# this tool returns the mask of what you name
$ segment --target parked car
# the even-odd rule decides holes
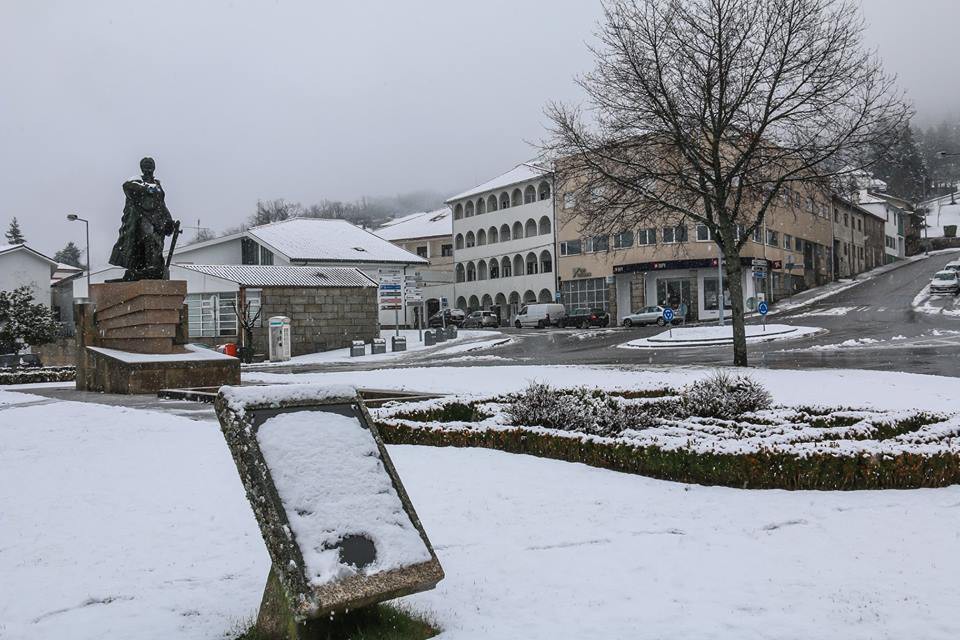
[[[0,369],[15,369],[38,368],[43,366],[39,356],[35,354],[0,354]]]
[[[540,303],[538,304],[529,304],[522,307],[514,322],[515,328],[530,327],[544,328],[551,325],[560,326],[565,318],[565,309],[563,305],[558,303]]]
[[[488,311],[475,311],[468,315],[462,324],[462,328],[498,328],[500,323],[498,317],[494,312]]]
[[[930,284],[930,292],[934,294],[945,293],[950,293],[956,295],[960,292],[960,272],[949,270],[944,270],[936,273],[933,278]]]
[[[609,325],[610,317],[608,313],[602,309],[596,308],[577,308],[566,314],[561,324],[564,327],[578,327],[584,329],[592,327],[606,327]]]
[[[960,260],[955,260],[957,261],[952,261],[947,264],[944,268],[944,270],[952,271],[960,273]]]
[[[466,316],[465,312],[459,309],[446,309],[433,314],[428,320],[428,326],[432,328],[441,327],[445,324],[449,325],[452,324],[458,327],[462,326]]]
[[[626,316],[622,320],[623,327],[642,326],[652,324],[656,324],[663,327],[666,323],[663,317],[664,307],[659,305],[642,308],[635,312]],[[674,319],[673,324],[677,323],[678,319]]]

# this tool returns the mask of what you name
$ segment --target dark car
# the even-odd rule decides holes
[[[463,328],[496,328],[500,326],[500,322],[499,318],[494,312],[488,311],[475,311],[466,317],[462,325]]]
[[[562,326],[567,327],[579,327],[585,329],[592,327],[605,327],[609,326],[610,318],[609,314],[602,309],[592,308],[577,308],[567,313],[562,322]]]
[[[0,354],[0,369],[8,368],[11,369],[34,368],[38,368],[42,367],[42,363],[39,357],[35,354]]]
[[[428,326],[431,328],[441,327],[445,325],[454,325],[459,328],[463,325],[466,315],[461,309],[447,309],[433,314],[428,320]]]

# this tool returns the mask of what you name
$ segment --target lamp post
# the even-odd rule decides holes
[[[70,221],[80,221],[85,224],[86,238],[86,256],[87,260],[86,271],[86,276],[88,288],[87,293],[87,297],[89,300],[91,293],[91,259],[90,250],[89,221],[80,217],[76,214],[68,214],[66,218]]]

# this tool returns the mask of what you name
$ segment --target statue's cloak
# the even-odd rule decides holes
[[[148,222],[159,234],[161,245],[165,229],[172,224],[172,218],[165,204],[165,195],[159,181],[152,183],[146,182],[138,176],[123,183],[123,188],[126,199],[121,222],[119,237],[111,253],[110,264],[130,269],[136,269],[142,266],[138,264],[143,253],[142,248],[145,242],[155,242],[155,238],[144,238],[144,222]]]

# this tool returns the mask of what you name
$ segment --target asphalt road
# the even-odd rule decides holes
[[[826,332],[807,338],[748,345],[750,365],[773,368],[846,368],[902,371],[960,377],[960,297],[921,295],[934,273],[956,257],[958,253],[932,255],[867,279],[813,304],[770,316],[770,323],[823,328]],[[477,366],[510,364],[717,365],[732,363],[732,346],[641,350],[616,347],[628,341],[661,333],[665,330],[656,326],[641,328],[614,328],[602,330],[508,329],[500,330],[513,339],[507,344],[470,353],[442,356],[415,352],[387,363],[339,365],[337,370],[411,366]],[[274,372],[289,371],[305,372],[331,370],[330,365],[269,370]]]

